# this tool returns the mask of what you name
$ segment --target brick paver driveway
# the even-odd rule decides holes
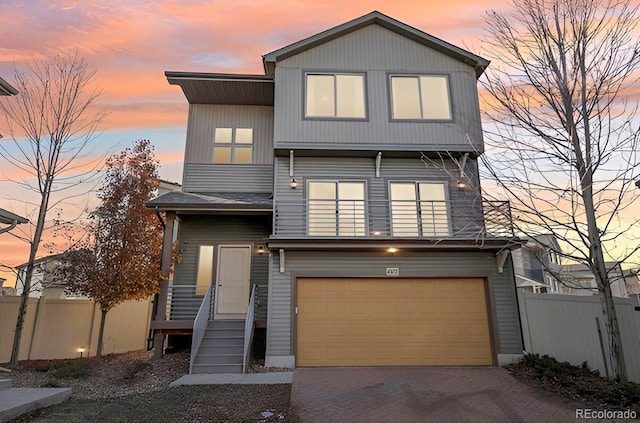
[[[295,369],[292,388],[292,404],[299,414],[302,423],[417,422],[575,422],[575,409],[580,406],[542,390],[520,383],[501,368],[492,367],[384,367],[380,368],[341,368]]]

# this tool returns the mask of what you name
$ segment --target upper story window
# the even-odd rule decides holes
[[[308,186],[308,235],[313,236],[365,236],[365,182],[327,181],[309,181]]]
[[[212,163],[233,163],[248,164],[252,163],[253,132],[253,128],[215,128],[213,151]]]
[[[316,118],[343,118],[362,119],[366,118],[364,74],[350,73],[306,73],[306,94],[305,117]]]
[[[452,116],[447,75],[391,75],[390,77],[392,112],[392,118],[399,120],[451,120]]]
[[[441,183],[421,182],[390,182],[391,215],[392,236],[422,237],[441,236],[448,236],[450,232],[448,210],[445,191],[447,186]]]

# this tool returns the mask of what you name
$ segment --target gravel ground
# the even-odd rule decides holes
[[[33,361],[20,363],[20,368],[7,375],[12,381],[14,387],[73,387],[72,399],[91,399],[108,398],[157,391],[167,388],[169,383],[188,373],[189,363],[189,353],[183,352],[165,355],[161,360],[152,360],[152,352],[141,351],[108,356],[104,357],[103,362],[100,366],[92,366],[87,377],[83,378],[57,378],[45,370],[55,362],[51,361]]]
[[[92,366],[87,376],[82,378],[57,378],[45,370],[54,362],[21,362],[21,368],[9,374],[15,387],[73,387],[72,398],[63,404],[32,412],[15,419],[10,423],[139,422],[147,423],[174,422],[267,422],[294,423],[298,420],[290,408],[290,385],[221,385],[168,387],[169,383],[188,372],[189,353],[179,353],[167,355],[161,360],[153,360],[150,353],[138,352],[106,357],[101,366]],[[260,372],[260,366],[256,365],[255,370]]]

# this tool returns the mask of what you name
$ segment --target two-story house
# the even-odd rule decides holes
[[[166,271],[174,222],[180,220],[177,244],[183,255],[171,283],[163,283],[154,330],[158,354],[165,334],[192,334],[192,373],[243,371],[254,327],[266,329],[266,365],[278,367],[317,366],[440,365],[497,365],[523,353],[512,263],[508,251],[515,245],[507,203],[486,202],[481,197],[477,158],[484,150],[476,81],[489,64],[487,60],[377,12],[371,13],[262,56],[265,75],[165,72],[170,84],[180,85],[190,105],[182,191],[166,194],[148,204],[167,214],[164,267]]]

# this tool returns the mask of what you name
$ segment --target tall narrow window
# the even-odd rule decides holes
[[[196,295],[204,295],[213,281],[213,260],[214,246],[200,246],[199,250],[196,283]]]
[[[400,120],[404,119],[433,120],[451,120],[452,116],[449,95],[448,79],[446,76],[432,75],[391,75],[391,88],[392,118]]]
[[[445,193],[445,185],[439,183],[415,182],[392,182],[390,185],[391,217],[393,236],[418,237],[424,237],[445,236],[449,235],[449,219]]]
[[[305,116],[310,117],[341,118],[353,118],[357,119],[366,117],[365,106],[365,99],[364,74],[306,74],[306,97]]]
[[[212,163],[236,163],[243,164],[252,163],[253,128],[216,128],[214,136],[213,153]]]
[[[308,184],[308,197],[309,201],[308,212],[308,233],[312,236],[364,236],[366,232],[365,201],[365,182],[355,182],[313,181]]]

